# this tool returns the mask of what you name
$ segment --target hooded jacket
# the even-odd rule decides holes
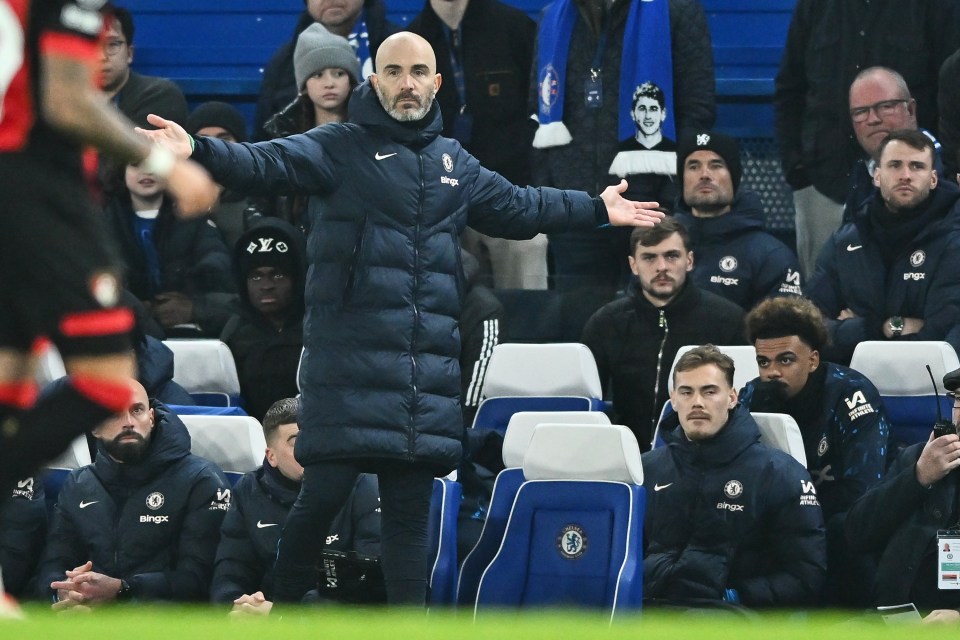
[[[693,280],[701,288],[725,297],[748,311],[765,298],[787,295],[801,295],[801,271],[795,253],[782,242],[765,231],[765,215],[759,196],[751,190],[739,188],[729,212],[713,218],[697,218],[681,197],[674,216],[685,225],[689,231],[694,258]]]
[[[298,396],[299,391],[296,378],[303,344],[304,284],[306,276],[306,243],[302,233],[286,221],[276,218],[257,218],[251,229],[243,233],[234,248],[234,274],[239,293],[241,310],[229,319],[219,339],[230,347],[236,364],[245,408],[249,414],[261,420],[271,405],[279,399]],[[265,233],[280,241],[282,238],[291,249],[293,287],[291,304],[282,327],[278,329],[254,307],[249,298],[247,286],[247,274],[242,266],[247,248]]]
[[[216,464],[190,454],[190,436],[180,419],[162,404],[150,402],[155,414],[155,425],[145,458],[140,463],[122,464],[110,457],[99,442],[95,462],[72,472],[67,478],[59,494],[45,551],[38,572],[38,588],[42,597],[50,596],[49,584],[64,577],[65,571],[93,560],[93,571],[128,581],[134,600],[157,600],[205,601],[208,593],[221,523],[230,503],[229,483]]]
[[[833,362],[848,363],[857,344],[867,340],[885,340],[882,323],[892,316],[919,318],[925,323],[918,333],[897,338],[901,340],[944,340],[960,351],[960,206],[960,188],[941,180],[927,200],[921,204],[919,215],[928,217],[928,221],[910,237],[898,238],[898,245],[889,264],[885,261],[871,208],[882,206],[878,191],[854,215],[854,220],[835,232],[821,252],[814,275],[805,289],[806,294],[821,310],[827,319],[833,346],[822,355]],[[850,309],[856,317],[835,321],[843,309]]]
[[[644,526],[644,598],[680,601],[695,599],[723,601],[726,589],[735,589],[742,604],[751,607],[786,607],[815,601],[826,569],[825,531],[815,489],[806,470],[788,454],[759,444],[759,428],[746,409],[739,405],[730,412],[727,424],[713,438],[690,442],[683,433],[676,412],[665,419],[661,429],[667,445],[642,454],[647,502]]]
[[[629,285],[627,296],[606,304],[591,317],[584,328],[582,340],[595,356],[605,399],[612,399],[616,422],[629,427],[634,433],[643,450],[648,450],[661,409],[668,398],[668,380],[674,359],[681,346],[710,343],[724,345],[745,344],[743,310],[733,303],[710,292],[703,291],[688,279],[676,297],[664,307],[655,307],[643,294],[635,278]]]
[[[193,157],[210,170],[217,181],[233,189],[269,190],[295,189],[312,194],[308,206],[311,223],[308,244],[310,270],[306,286],[305,350],[301,362],[301,433],[296,442],[296,458],[304,465],[331,459],[386,458],[434,465],[438,471],[453,469],[461,458],[460,349],[458,322],[465,289],[458,237],[468,224],[485,234],[516,239],[530,238],[538,232],[571,228],[591,228],[608,221],[603,201],[580,192],[517,187],[484,168],[455,141],[439,136],[443,124],[436,102],[422,120],[402,123],[387,115],[368,81],[357,87],[350,101],[350,122],[328,124],[297,136],[254,144],[231,144],[211,138],[198,138]]]
[[[228,604],[241,595],[262,591],[271,600],[271,571],[284,521],[300,490],[300,483],[287,479],[265,461],[262,467],[244,475],[235,485],[230,509],[223,522],[211,589],[211,601]],[[335,517],[327,536],[325,549],[355,552],[368,556],[380,556],[380,507],[377,476],[369,474],[360,474],[348,501]]]

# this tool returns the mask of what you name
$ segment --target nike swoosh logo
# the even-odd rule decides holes
[[[669,483],[664,485],[655,484],[654,489],[655,492],[658,492],[671,486],[672,486],[673,483]]]
[[[396,152],[388,154],[381,155],[378,151],[375,155],[375,159],[379,161],[394,156],[398,154]]]
[[[83,502],[82,500],[79,504],[79,509],[84,509],[90,505],[98,503],[100,501]]]
[[[265,528],[274,526],[278,526],[278,523],[262,523],[262,521],[258,521],[256,525],[258,529],[259,528]]]
[[[863,245],[856,245],[848,244],[847,247],[847,251],[850,252],[855,251],[862,248]]]

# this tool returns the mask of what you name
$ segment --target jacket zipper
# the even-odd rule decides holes
[[[662,406],[658,411],[657,406],[657,400],[659,395],[660,377],[662,368],[664,349],[669,333],[669,329],[667,320],[664,309],[659,309],[659,327],[664,331],[658,352],[654,394],[654,411],[651,417],[651,434],[655,433],[660,412],[662,411]]]
[[[415,418],[418,400],[418,369],[416,348],[421,321],[418,305],[419,273],[419,257],[421,225],[425,192],[423,158],[422,154],[418,153],[418,163],[420,184],[419,189],[418,206],[415,224],[413,284],[413,303],[414,325],[411,339],[410,352],[412,375],[412,389],[413,397],[410,408],[408,430],[408,457],[412,460],[414,456],[415,428]]]

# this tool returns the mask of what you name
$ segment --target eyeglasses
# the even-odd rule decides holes
[[[859,123],[867,120],[871,111],[875,112],[879,118],[884,118],[893,115],[897,110],[899,105],[909,103],[908,99],[891,100],[881,101],[867,106],[851,109],[849,113],[853,122]]]
[[[103,48],[108,56],[112,56],[117,55],[123,46],[127,44],[125,40],[111,40],[104,43]]]

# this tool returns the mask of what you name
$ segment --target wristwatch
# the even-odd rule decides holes
[[[120,602],[129,601],[132,597],[132,592],[131,588],[129,584],[126,580],[121,579],[120,587],[115,597],[116,601]]]
[[[900,316],[894,316],[889,319],[888,326],[891,332],[893,338],[899,338],[903,332],[904,326],[904,319]]]

